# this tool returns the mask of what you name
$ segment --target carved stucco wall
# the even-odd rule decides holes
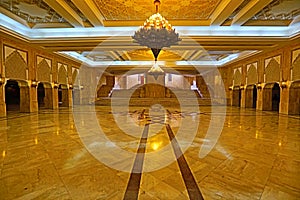
[[[27,60],[24,60],[24,55],[21,54],[26,54],[26,58],[27,57],[27,53],[25,52],[20,53],[18,50],[11,51],[7,51],[6,52],[7,48],[5,48],[5,68],[4,66],[6,76],[7,78],[16,79],[20,79],[25,80],[27,79],[27,75],[26,71],[28,67],[27,64]]]
[[[252,85],[256,84],[258,80],[257,67],[257,63],[253,63],[248,65],[247,66],[247,77],[246,82],[247,80],[247,85]]]
[[[72,71],[73,69],[72,77],[72,81],[73,85],[79,86],[79,82],[78,69],[74,69],[73,67]]]
[[[296,80],[300,80],[300,49],[293,51],[292,55],[292,59],[291,74],[291,80],[296,81]]]
[[[63,65],[65,64],[58,63],[58,83],[62,84],[66,84],[68,83],[67,76],[67,65]]]
[[[241,66],[240,68],[234,69],[233,84],[234,86],[238,86],[241,85],[242,77],[241,70]]]
[[[53,81],[51,79],[51,60],[39,57],[37,59],[37,65],[38,63],[37,70],[37,80],[41,82],[49,82]]]
[[[280,56],[276,56],[265,60],[265,83],[278,82],[280,81]]]

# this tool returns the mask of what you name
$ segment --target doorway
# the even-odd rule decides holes
[[[266,84],[263,90],[263,110],[270,111],[279,111],[280,101],[280,87],[278,83],[269,83],[267,84]]]
[[[279,111],[280,101],[280,87],[278,83],[275,83],[272,89],[272,111]]]
[[[5,86],[5,94],[6,110],[9,111],[20,111],[20,88],[17,81],[12,80],[8,80]]]
[[[44,107],[45,105],[45,100],[44,102],[45,94],[45,90],[44,85],[43,83],[39,83],[38,86],[37,90],[38,102],[38,106],[40,107]]]

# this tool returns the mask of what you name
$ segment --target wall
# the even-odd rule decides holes
[[[290,93],[291,85],[295,82],[300,81],[300,38],[296,38],[275,48],[271,48],[266,51],[223,67],[220,69],[226,73],[226,75],[222,76],[226,89],[227,97],[229,97],[232,105],[233,91],[233,87],[238,86],[241,88],[241,107],[246,107],[249,103],[247,98],[245,89],[255,85],[257,88],[257,99],[256,110],[266,110],[263,108],[272,107],[272,102],[263,97],[271,95],[272,94],[266,94],[273,90],[264,87],[267,85],[273,83],[278,83],[280,86],[280,100],[279,113],[289,114],[296,111],[289,111],[290,98],[294,98],[294,94]],[[297,110],[297,105],[295,106]]]
[[[42,49],[30,45],[26,40],[22,40],[18,38],[15,38],[2,32],[0,32],[0,78],[0,115],[5,117],[6,113],[5,90],[5,85],[8,80],[16,80],[21,90],[21,111],[28,112],[34,112],[38,111],[37,88],[38,83],[43,83],[45,88],[47,87],[47,95],[51,95],[51,98],[47,97],[48,107],[55,109],[58,108],[58,87],[60,83],[67,87],[67,105],[72,106],[72,98],[73,80],[76,80],[76,73],[78,73],[78,69],[81,64],[58,55],[50,53]],[[50,98],[51,102],[48,102]]]

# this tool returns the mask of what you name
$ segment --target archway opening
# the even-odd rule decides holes
[[[280,99],[280,87],[278,83],[275,83],[272,89],[272,111],[279,111]]]
[[[8,80],[5,86],[5,94],[6,110],[9,111],[19,111],[20,109],[20,88],[17,81],[12,80]]]
[[[62,104],[62,87],[63,86],[59,85],[58,90],[58,101],[60,107]]]
[[[38,106],[40,107],[44,107],[45,105],[45,100],[44,102],[45,94],[45,90],[44,85],[43,83],[39,83],[38,86],[37,90],[38,102]]]
[[[252,102],[253,100],[252,107],[252,108],[256,108],[257,96],[257,90],[256,85],[254,85],[253,90],[253,97]]]

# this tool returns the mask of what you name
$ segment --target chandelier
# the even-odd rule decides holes
[[[175,31],[166,19],[160,15],[158,11],[159,10],[160,0],[154,0],[154,4],[156,8],[156,13],[151,16],[145,21],[143,26],[142,26],[137,30],[132,38],[134,39],[134,42],[136,42],[143,46],[146,46],[151,49],[155,59],[155,63],[152,68],[147,73],[154,75],[155,79],[157,79],[158,75],[164,74],[163,71],[156,62],[159,54],[162,48],[166,47],[170,47],[172,45],[177,45],[180,40],[179,35]]]

